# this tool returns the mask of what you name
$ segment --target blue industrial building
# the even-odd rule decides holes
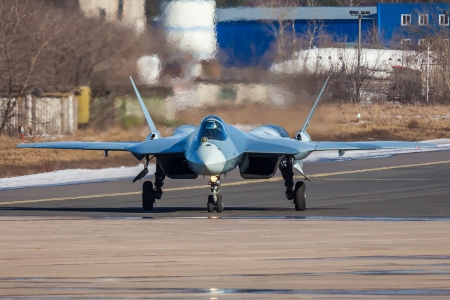
[[[434,33],[442,29],[448,30],[449,24],[450,4],[389,4],[379,3],[377,6],[377,26],[379,34],[388,41],[392,39],[411,39],[416,43],[418,39],[425,38],[425,33]],[[414,30],[410,30],[410,26],[417,26]],[[423,28],[426,30],[419,30]]]
[[[450,5],[446,4],[388,4],[380,3],[376,6],[364,7],[312,7],[278,8],[248,7],[238,8],[216,9],[216,30],[218,49],[218,59],[224,65],[230,67],[246,67],[255,66],[268,67],[273,61],[272,51],[278,34],[280,21],[282,21],[286,35],[294,32],[297,37],[305,34],[314,22],[320,21],[324,30],[337,42],[355,43],[358,38],[358,15],[362,14],[361,28],[363,33],[374,27],[389,47],[393,39],[405,39],[415,43],[422,38],[419,32],[408,31],[407,26],[424,25],[423,33],[436,31],[430,29],[448,30],[449,21]]]

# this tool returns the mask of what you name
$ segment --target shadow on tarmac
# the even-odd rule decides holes
[[[164,214],[182,212],[194,212],[205,213],[207,208],[193,207],[157,207],[150,211],[145,211],[138,207],[118,207],[114,208],[106,207],[1,207],[0,211],[8,211],[15,212],[13,211],[38,212],[69,212],[104,213],[142,214]],[[226,207],[224,211],[228,213],[239,212],[293,212],[294,208],[253,207],[252,207]],[[307,211],[339,210],[346,210],[350,208],[334,208],[308,208]]]

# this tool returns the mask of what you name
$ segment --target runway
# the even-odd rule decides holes
[[[310,176],[312,183],[307,182],[307,210],[303,212],[295,211],[292,202],[284,198],[284,182],[279,174],[269,180],[243,180],[235,170],[222,179],[221,193],[224,200],[225,210],[222,214],[206,212],[206,200],[209,193],[208,179],[200,177],[195,180],[174,180],[166,179],[163,198],[157,201],[155,210],[151,212],[142,212],[140,192],[142,181],[133,184],[131,180],[50,187],[31,188],[5,191],[0,191],[0,216],[35,216],[110,217],[209,217],[214,216],[229,217],[378,217],[409,218],[413,217],[450,218],[450,151],[407,154],[390,157],[327,163],[313,163],[305,165],[305,172]]]

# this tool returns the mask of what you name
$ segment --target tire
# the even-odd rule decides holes
[[[153,183],[150,181],[146,181],[143,183],[142,198],[142,207],[144,211],[149,211],[153,210],[154,206],[155,198],[153,187]]]
[[[209,213],[210,211],[210,213],[214,211],[214,203],[213,196],[211,195],[208,196],[207,209]]]
[[[223,211],[223,208],[222,195],[217,195],[217,212],[220,213]]]
[[[294,198],[295,210],[298,211],[305,211],[306,207],[306,200],[305,185],[303,181],[298,181],[295,186]]]

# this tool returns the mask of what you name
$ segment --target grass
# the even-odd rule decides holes
[[[346,105],[341,108],[342,118],[340,126],[341,130],[341,136],[346,140],[365,140],[369,139],[384,140],[409,140],[413,141],[443,138],[450,138],[450,107],[446,106],[426,106],[428,107],[419,106],[381,105],[363,106],[355,105]],[[360,113],[362,122],[358,123],[354,121],[357,113]]]
[[[86,168],[93,169],[121,166],[135,166],[138,162],[129,152],[118,152],[110,151],[108,157],[104,157],[104,153],[100,151],[70,150],[36,149],[16,149],[15,146],[20,142],[19,138],[15,138],[0,136],[0,177],[8,177],[32,174],[64,169]],[[107,132],[97,132],[93,130],[80,130],[76,135],[60,138],[48,139],[37,138],[26,142],[42,142],[58,140],[108,141],[129,140],[145,140],[146,132],[144,128],[132,131],[130,130],[126,131],[119,128],[112,128]]]
[[[444,106],[431,106],[427,107],[415,106],[385,105],[373,105],[369,106],[345,104],[341,105],[331,104],[325,104],[318,107],[308,129],[313,140],[341,140],[345,141],[366,140],[408,140],[413,141],[443,138],[450,138],[450,107]],[[15,149],[16,144],[20,142],[19,138],[0,136],[0,177],[8,177],[39,173],[71,168],[87,168],[92,169],[123,166],[135,166],[138,162],[130,153],[109,151],[109,157],[105,157],[101,151],[32,149]],[[175,128],[173,125],[186,124],[198,124],[203,117],[208,114],[217,114],[230,124],[246,124],[261,125],[271,123],[284,127],[292,137],[301,127],[310,110],[310,106],[294,105],[282,108],[276,108],[247,103],[239,107],[228,106],[200,109],[192,111],[178,113],[175,121],[171,122],[155,120],[157,127],[164,136],[170,135]],[[79,130],[76,135],[51,139],[37,138],[29,142],[60,140],[104,141],[117,141],[144,140],[148,133],[148,128],[143,124],[126,129],[116,127],[110,128],[106,131],[96,131],[91,129]],[[356,115],[361,113],[361,121],[356,123]]]

